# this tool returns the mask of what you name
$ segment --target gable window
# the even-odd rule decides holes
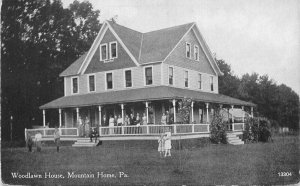
[[[126,70],[125,73],[125,87],[132,87],[132,79],[131,70]]]
[[[213,75],[212,77],[211,75],[210,80],[211,91],[214,91],[213,79]]]
[[[191,44],[190,43],[186,43],[186,57],[189,58],[191,57]]]
[[[199,47],[196,45],[194,45],[194,59],[197,61],[199,61]]]
[[[198,74],[198,79],[199,89],[202,89],[202,74]]]
[[[117,57],[117,42],[110,42],[110,59],[118,58]]]
[[[173,67],[169,67],[169,85],[173,85],[173,76],[174,78],[173,73]]]
[[[89,92],[94,92],[95,90],[95,76],[94,75],[90,75],[88,76],[89,84],[88,82],[89,86]]]
[[[106,89],[113,89],[113,80],[112,73],[106,73]]]
[[[188,71],[184,71],[184,77],[185,87],[188,87],[189,85],[188,75]]]
[[[108,55],[107,44],[101,44],[100,47],[100,61],[103,61],[108,59]]]
[[[147,85],[151,85],[153,83],[152,78],[152,67],[146,67],[145,70],[145,82],[146,80],[145,84]]]
[[[74,77],[73,79],[72,77],[72,93],[74,94],[78,93],[78,77]]]

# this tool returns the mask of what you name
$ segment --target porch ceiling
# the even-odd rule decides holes
[[[93,106],[109,104],[113,104],[134,102],[160,100],[170,99],[191,98],[196,101],[224,104],[246,106],[256,106],[255,104],[227,96],[219,94],[203,92],[192,90],[177,88],[166,86],[154,86],[152,87],[115,91],[111,91],[99,93],[94,93],[78,95],[67,96],[59,98],[48,103],[44,105],[40,106],[40,109],[65,108],[76,107],[89,106]]]

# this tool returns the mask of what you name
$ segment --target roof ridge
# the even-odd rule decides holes
[[[190,24],[194,24],[196,22],[191,22],[189,23],[183,24],[170,27],[162,28],[163,29],[154,30],[146,32],[143,33],[146,34],[153,32],[162,31],[170,29],[173,29],[179,27],[185,26]]]
[[[111,24],[116,24],[116,25],[124,28],[138,33],[140,34],[144,34],[141,32],[128,27],[124,26],[112,21],[108,21],[110,25]]]

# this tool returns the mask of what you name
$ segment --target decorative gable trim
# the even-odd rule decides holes
[[[84,61],[78,71],[78,74],[84,74],[85,71],[90,63],[91,60],[102,40],[107,30],[109,29],[116,38],[117,40],[127,53],[136,65],[139,66],[139,64],[135,58],[117,34],[111,26],[108,21],[104,21],[103,25],[99,32],[90,49]]]
[[[217,75],[223,75],[223,74],[219,68],[214,58],[213,57],[211,52],[207,44],[198,27],[195,23],[193,26],[195,26],[196,30],[195,32],[195,29],[192,29],[199,43],[205,54],[213,69]],[[200,40],[198,36],[198,33],[203,40],[204,44],[204,47],[203,44]],[[208,55],[205,49],[206,48],[208,52]],[[215,66],[212,64],[213,62],[215,65]],[[216,65],[216,69],[215,67]]]

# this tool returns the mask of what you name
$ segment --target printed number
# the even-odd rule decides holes
[[[292,176],[292,173],[290,172],[278,172],[278,176]]]

